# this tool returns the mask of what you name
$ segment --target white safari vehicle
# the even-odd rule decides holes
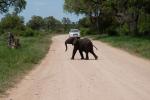
[[[78,29],[71,29],[69,32],[69,37],[80,37],[80,30]]]

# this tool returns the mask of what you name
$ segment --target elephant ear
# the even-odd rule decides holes
[[[78,43],[78,38],[75,38],[73,42],[73,45],[77,45]]]

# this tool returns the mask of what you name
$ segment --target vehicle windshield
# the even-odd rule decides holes
[[[79,32],[79,30],[77,29],[71,29],[70,33],[71,32]]]

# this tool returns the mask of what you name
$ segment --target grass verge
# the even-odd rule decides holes
[[[125,36],[114,36],[102,35],[96,36],[98,35],[95,35],[91,37],[95,38],[93,39],[100,40],[109,44],[115,47],[118,47],[125,50],[138,56],[140,56],[146,58],[150,60],[150,37],[141,37]]]
[[[45,36],[27,37],[26,38],[22,37],[20,37],[21,43],[21,48],[17,49],[9,49],[7,46],[7,42],[5,38],[4,37],[0,37],[0,94],[4,94],[5,92],[8,88],[13,86],[17,81],[19,79],[26,73],[30,70],[32,69],[35,64],[39,63],[39,62],[45,55],[48,51],[49,47],[49,45],[51,42],[51,35],[47,35]]]

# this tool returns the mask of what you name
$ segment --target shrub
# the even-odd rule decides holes
[[[88,35],[91,35],[93,33],[91,29],[87,28],[82,28],[81,27],[80,32],[82,36]]]
[[[11,32],[16,36],[21,36],[23,32],[24,34],[24,31],[22,30],[14,29],[9,31]],[[7,32],[6,31],[6,33],[7,33]]]
[[[39,32],[36,31],[30,28],[26,28],[25,32],[22,33],[21,36],[28,37],[32,36],[36,36],[39,35]]]
[[[2,28],[0,28],[0,34],[1,36],[4,32]]]
[[[127,24],[125,24],[123,25],[118,28],[117,29],[117,33],[120,35],[128,35],[129,33],[129,28]]]
[[[117,35],[116,29],[112,27],[109,27],[106,31],[107,34],[108,32],[108,35],[113,36],[113,35]]]
[[[5,17],[2,18],[0,24],[1,28],[5,31],[11,30],[15,29],[22,30],[25,28],[24,23],[24,18],[23,17],[12,14],[6,14]]]
[[[145,36],[150,35],[150,15],[145,16],[147,15],[140,17],[139,25],[138,28],[139,26],[139,31],[141,34],[139,35],[147,35]]]

